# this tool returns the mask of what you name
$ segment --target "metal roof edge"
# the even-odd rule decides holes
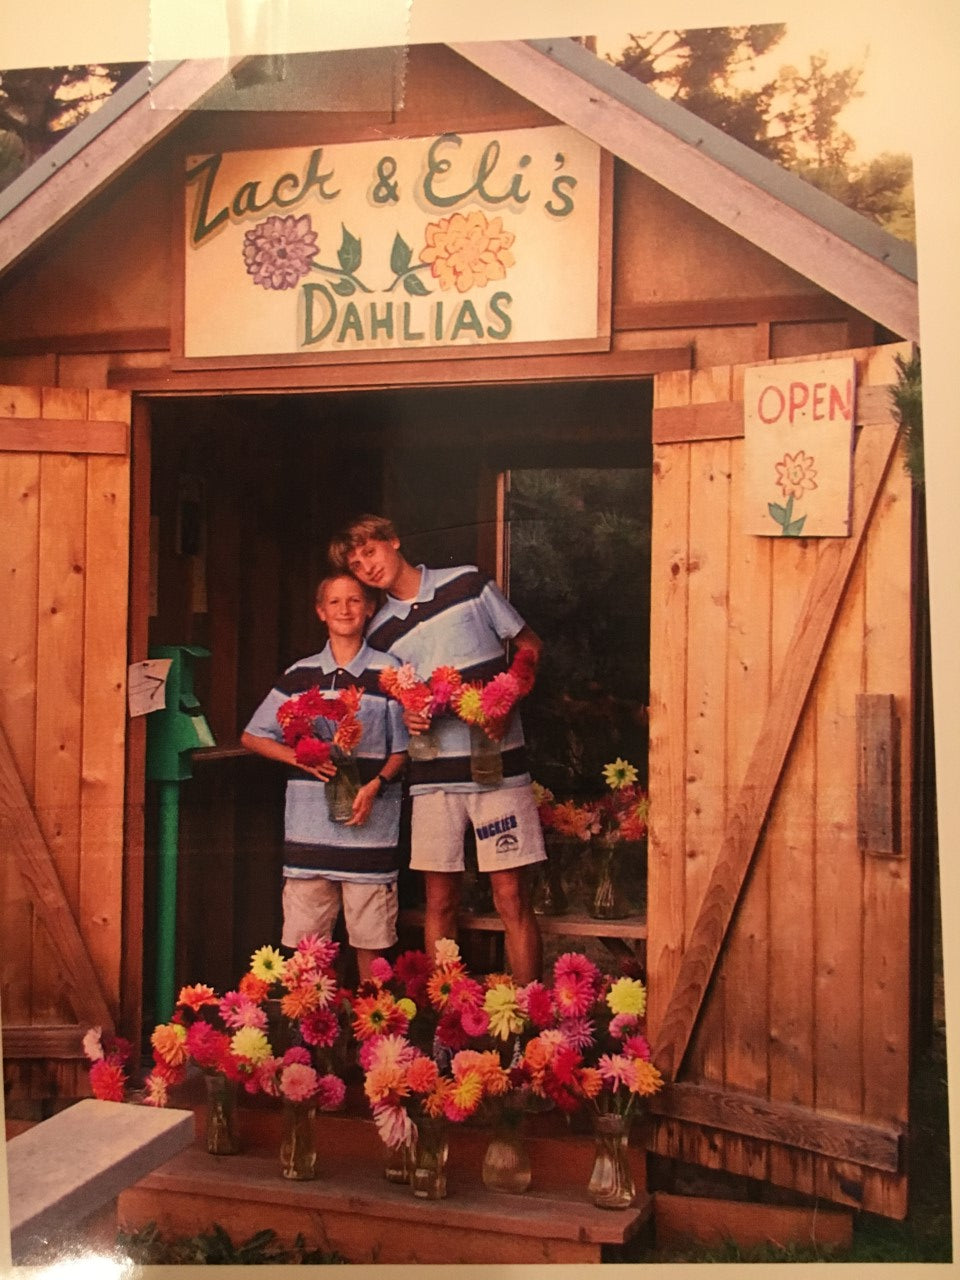
[[[181,65],[180,61],[147,64],[119,88],[95,111],[81,120],[12,182],[0,192],[0,221],[33,194],[58,171],[62,169],[127,111],[150,93],[152,89]]]
[[[917,282],[916,247],[898,238],[798,176],[661,95],[613,64],[608,63],[573,39],[533,39],[524,43],[627,107],[635,111],[685,143],[700,150],[730,170],[906,278]]]

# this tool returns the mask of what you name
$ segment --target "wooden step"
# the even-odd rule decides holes
[[[337,1250],[351,1262],[491,1264],[600,1261],[602,1245],[624,1245],[652,1215],[642,1176],[642,1152],[632,1152],[640,1176],[637,1203],[627,1211],[597,1209],[587,1198],[585,1189],[591,1163],[592,1142],[584,1138],[533,1138],[530,1145],[534,1179],[529,1192],[516,1196],[486,1191],[480,1177],[480,1163],[489,1133],[482,1130],[452,1132],[447,1198],[439,1201],[418,1200],[408,1187],[387,1183],[383,1173],[385,1152],[371,1123],[356,1118],[322,1116],[318,1121],[318,1176],[314,1181],[292,1182],[281,1178],[277,1151],[254,1146],[238,1156],[214,1157],[197,1143],[123,1193],[117,1219],[126,1231],[154,1222],[164,1234],[195,1234],[218,1223],[236,1240],[246,1239],[256,1231],[270,1227],[287,1246],[301,1233],[309,1246]]]

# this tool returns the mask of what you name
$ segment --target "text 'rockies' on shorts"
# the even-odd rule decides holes
[[[505,870],[546,860],[542,830],[532,789],[527,785],[480,792],[430,792],[413,797],[410,868],[421,871],[455,872],[464,870],[463,836],[468,823],[473,824],[476,840],[478,869],[483,872]]]

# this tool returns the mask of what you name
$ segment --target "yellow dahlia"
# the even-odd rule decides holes
[[[631,1014],[642,1017],[646,1007],[646,992],[642,983],[637,979],[623,977],[616,980],[612,985],[606,997],[606,1001],[609,1008],[614,1014]]]
[[[235,1032],[231,1039],[231,1049],[235,1056],[245,1058],[256,1065],[272,1055],[271,1047],[263,1031],[254,1027],[246,1026]]]
[[[283,956],[278,950],[270,946],[263,946],[253,953],[251,960],[251,973],[256,977],[268,983],[282,980],[284,975],[285,963]]]

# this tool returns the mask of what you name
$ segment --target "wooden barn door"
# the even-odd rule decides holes
[[[655,394],[652,579],[649,927],[650,1030],[657,1062],[672,1083],[657,1100],[648,1145],[661,1155],[729,1171],[897,1218],[906,1213],[903,1139],[907,1125],[909,1032],[911,627],[910,488],[899,451],[889,396],[900,346],[854,352],[858,374],[852,532],[845,538],[756,537],[743,534],[743,368],[659,375]]]
[[[120,981],[129,516],[129,395],[115,392],[0,386],[0,555],[5,591],[0,617],[0,937],[0,1009],[7,1097],[72,1095],[78,1093],[82,1034],[93,1025],[112,1027],[117,1016]]]

